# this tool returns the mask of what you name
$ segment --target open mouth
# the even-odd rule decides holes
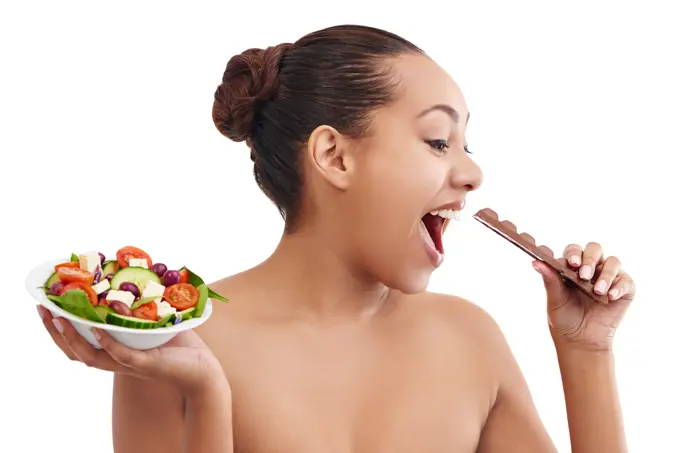
[[[431,240],[433,248],[442,255],[444,254],[442,238],[445,218],[436,214],[428,213],[421,219]]]
[[[443,234],[451,220],[460,220],[460,210],[465,202],[459,202],[455,204],[456,209],[447,208],[431,211],[423,216],[421,220],[420,231],[421,236],[426,246],[428,253],[436,265],[441,264],[444,254],[443,239],[442,241]]]

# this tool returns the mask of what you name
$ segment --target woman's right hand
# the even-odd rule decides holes
[[[144,351],[130,349],[116,341],[105,331],[93,328],[93,332],[102,348],[98,350],[90,345],[73,327],[68,319],[55,317],[41,305],[37,307],[45,327],[58,347],[72,360],[79,361],[91,367],[114,372],[126,374],[141,378],[162,380],[174,385],[183,395],[189,397],[215,385],[227,383],[220,363],[199,336],[191,330],[180,333],[168,343],[158,348]]]

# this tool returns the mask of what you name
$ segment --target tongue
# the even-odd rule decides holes
[[[439,253],[442,254],[444,253],[442,240],[442,230],[443,224],[445,219],[439,216],[434,216],[428,213],[424,216],[422,220],[432,240],[434,246]]]

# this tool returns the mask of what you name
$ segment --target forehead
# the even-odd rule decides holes
[[[399,79],[402,90],[401,95],[397,103],[399,108],[413,111],[416,115],[422,111],[438,104],[443,104],[453,107],[459,114],[463,123],[468,114],[467,106],[461,90],[447,72],[428,57],[421,55],[409,55],[402,56],[395,60],[393,67],[396,75]]]

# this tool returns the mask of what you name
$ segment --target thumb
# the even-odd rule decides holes
[[[533,268],[541,275],[548,297],[548,301],[556,301],[564,299],[567,295],[567,289],[563,280],[559,273],[545,263],[539,260],[532,261]]]

